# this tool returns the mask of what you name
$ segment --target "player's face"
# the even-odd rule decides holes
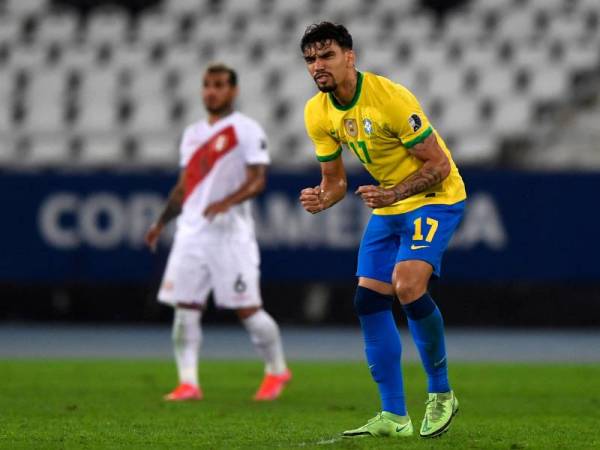
[[[334,41],[327,41],[308,47],[303,54],[309,73],[314,80],[318,88],[323,92],[332,92],[336,90],[339,84],[343,82],[351,72],[354,66],[354,55],[353,50],[343,49]]]
[[[227,110],[230,109],[234,99],[237,94],[237,87],[231,86],[229,79],[229,73],[225,72],[218,72],[214,73],[206,73],[203,79],[202,97],[205,107],[210,114],[218,114]]]

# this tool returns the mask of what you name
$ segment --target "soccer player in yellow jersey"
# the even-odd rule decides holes
[[[466,195],[463,182],[444,142],[428,120],[416,98],[408,89],[383,77],[356,69],[352,38],[343,25],[324,22],[308,26],[301,42],[301,49],[309,72],[320,91],[306,103],[305,124],[321,165],[322,181],[318,187],[302,189],[300,200],[306,211],[315,214],[331,207],[346,195],[347,183],[341,152],[345,149],[352,152],[379,184],[359,187],[356,192],[373,212],[360,244],[357,269],[358,285],[354,301],[364,338],[366,357],[373,380],[377,383],[383,411],[363,426],[343,433],[344,437],[365,436],[412,436],[413,428],[405,406],[401,366],[401,343],[392,313],[393,297],[398,298],[406,314],[410,331],[417,346],[428,378],[428,398],[420,432],[420,437],[434,437],[446,432],[458,408],[458,401],[449,384],[443,322],[440,312],[427,290],[429,279],[440,275],[442,255],[463,214]]]

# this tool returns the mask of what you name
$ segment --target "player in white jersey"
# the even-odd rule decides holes
[[[234,70],[222,64],[208,66],[203,78],[202,98],[209,117],[191,124],[185,129],[180,143],[181,165],[179,180],[171,192],[167,203],[159,218],[146,234],[146,242],[151,249],[155,248],[162,230],[169,221],[178,216],[176,234],[158,296],[159,301],[175,307],[172,339],[179,378],[179,386],[164,398],[168,400],[202,399],[202,393],[197,374],[198,354],[202,339],[201,324],[202,312],[211,289],[216,306],[234,310],[249,333],[253,343],[265,361],[265,377],[254,397],[255,400],[274,400],[292,376],[285,362],[278,325],[262,307],[259,283],[259,254],[249,200],[263,191],[266,183],[266,168],[269,163],[265,133],[257,122],[241,113],[233,110],[233,103],[238,93],[237,76]]]

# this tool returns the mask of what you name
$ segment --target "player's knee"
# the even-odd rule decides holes
[[[392,297],[377,292],[362,286],[358,286],[354,298],[354,306],[355,310],[358,315],[366,315],[392,309]]]
[[[426,285],[419,281],[411,278],[398,277],[398,278],[394,280],[394,290],[396,295],[401,303],[407,303],[416,299],[423,295],[426,290]]]

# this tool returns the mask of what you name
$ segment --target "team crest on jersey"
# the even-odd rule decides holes
[[[227,136],[222,134],[223,135],[219,135],[215,141],[214,146],[216,152],[220,152],[227,148],[228,141]]]
[[[417,114],[412,114],[409,118],[408,120],[409,124],[414,132],[415,132],[421,128],[422,124],[422,122],[420,118]]]
[[[364,120],[363,118],[363,127],[366,134],[369,135],[372,133],[372,123],[369,118],[365,118]]]
[[[350,136],[355,137],[357,136],[358,132],[357,124],[355,119],[345,119],[344,121],[344,125],[347,132]]]

